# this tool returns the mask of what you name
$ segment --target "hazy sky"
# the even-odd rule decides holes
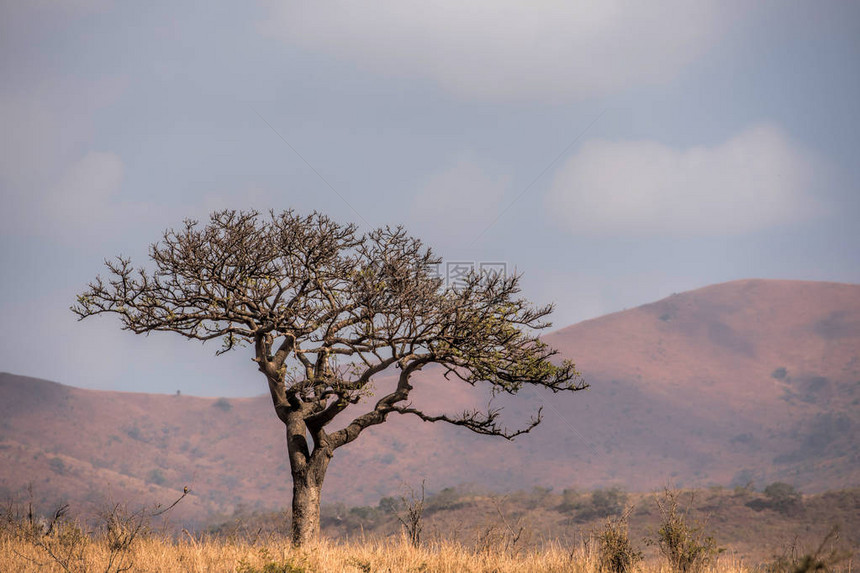
[[[339,220],[367,227],[402,223],[449,261],[502,262],[524,274],[525,294],[537,303],[557,302],[556,327],[714,283],[749,277],[860,282],[860,2],[663,1],[659,2],[382,1],[189,3],[38,0],[2,3],[0,10],[0,191],[0,269],[0,369],[83,387],[212,395],[254,395],[266,389],[246,350],[215,359],[216,342],[206,347],[163,332],[146,338],[122,332],[111,316],[77,322],[68,308],[108,257],[123,254],[145,264],[147,245],[187,217],[204,218],[215,208],[321,210]]]

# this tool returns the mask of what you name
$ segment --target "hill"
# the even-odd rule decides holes
[[[453,484],[473,482],[498,492],[542,486],[560,489],[620,486],[630,490],[651,490],[672,481],[680,486],[764,484],[781,479],[809,492],[856,486],[860,481],[860,285],[787,281],[747,280],[715,285],[551,332],[545,340],[576,361],[592,388],[567,396],[527,394],[504,410],[514,424],[542,405],[546,419],[535,431],[512,442],[472,435],[458,429],[401,418],[371,429],[333,458],[324,489],[324,502],[369,503],[398,493],[403,483],[418,484],[423,478],[432,492]],[[27,482],[45,505],[65,499],[81,506],[100,504],[107,498],[170,502],[185,484],[195,493],[177,516],[195,521],[241,509],[271,509],[288,504],[291,487],[281,428],[266,397],[221,399],[84,390],[10,374],[0,375],[0,497],[18,495]],[[461,408],[486,398],[445,382],[433,368],[423,372],[417,402]]]

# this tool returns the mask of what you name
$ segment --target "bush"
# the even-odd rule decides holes
[[[571,488],[567,488],[562,491],[562,501],[556,509],[561,512],[565,513],[569,513],[582,508],[583,507],[583,503],[580,498],[580,493],[575,489]]]
[[[636,564],[642,560],[642,552],[635,550],[629,538],[628,526],[629,510],[623,513],[620,517],[608,519],[603,528],[596,535],[598,543],[598,568],[603,573],[627,573],[633,570]]]
[[[267,548],[264,547],[259,550],[259,558],[262,562],[262,565],[258,567],[251,564],[248,560],[244,559],[240,560],[236,568],[236,573],[307,573],[303,567],[295,565],[289,562],[280,563],[272,559]]]
[[[775,482],[764,488],[764,494],[768,499],[768,503],[771,508],[784,514],[790,514],[800,509],[802,502],[802,495],[791,485],[784,482]]]
[[[446,487],[436,494],[429,497],[426,506],[427,513],[430,514],[437,511],[452,510],[461,508],[466,505],[461,492],[457,488],[451,487]]]
[[[626,493],[617,487],[606,489],[599,489],[592,492],[591,501],[591,508],[595,516],[603,518],[613,516],[621,515],[627,502],[628,497]]]
[[[126,435],[131,438],[138,441],[145,441],[143,437],[140,429],[136,425],[126,428],[125,431]]]
[[[243,560],[240,560],[236,570],[239,573],[305,573],[305,569],[301,567],[298,567],[288,562],[280,563],[273,561],[267,561],[260,567],[255,567]]]
[[[49,460],[49,466],[51,470],[59,475],[64,475],[66,471],[66,467],[64,463],[60,457],[54,457]]]
[[[816,550],[801,554],[796,540],[787,547],[783,554],[777,557],[763,568],[766,573],[826,573],[835,570],[835,566],[851,557],[850,552],[840,551],[836,546],[839,539],[838,527],[833,526]]]
[[[402,513],[398,511],[395,515],[402,525],[413,547],[419,547],[421,534],[423,527],[422,519],[425,506],[425,485],[422,480],[420,496],[417,494],[416,490],[404,484],[404,492],[401,498],[401,506],[404,510]]]
[[[706,534],[702,525],[689,520],[689,511],[692,505],[692,493],[689,505],[683,510],[679,508],[679,502],[680,492],[666,488],[661,498],[657,497],[657,506],[661,515],[661,525],[657,532],[657,539],[649,542],[657,545],[660,551],[666,558],[672,570],[678,573],[696,573],[713,560],[723,550],[718,548],[714,539]]]
[[[217,399],[213,404],[213,406],[225,412],[229,412],[232,408],[232,404],[227,399],[222,397]]]
[[[403,504],[402,500],[400,498],[392,497],[382,497],[378,504],[378,509],[385,514],[395,514],[402,508]]]

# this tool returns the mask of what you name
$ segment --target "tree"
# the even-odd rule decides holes
[[[793,485],[783,482],[774,482],[764,488],[763,492],[768,499],[768,506],[784,514],[790,514],[800,509],[802,505],[802,495]]]
[[[164,330],[200,341],[222,340],[218,355],[249,344],[253,349],[253,358],[267,382],[275,412],[286,427],[287,448],[293,482],[291,536],[297,546],[318,536],[320,494],[326,470],[335,450],[355,440],[366,428],[383,423],[391,413],[418,416],[422,421],[451,423],[481,434],[511,438],[531,430],[540,422],[540,410],[523,429],[509,430],[500,423],[498,408],[438,414],[416,407],[410,399],[414,374],[431,363],[439,366],[446,379],[488,386],[494,394],[515,394],[528,385],[556,391],[576,391],[587,387],[571,361],[550,361],[557,354],[533,333],[551,325],[543,319],[552,312],[552,305],[538,308],[518,297],[520,277],[472,272],[458,288],[446,288],[431,269],[441,261],[402,228],[385,227],[359,235],[355,225],[342,225],[317,212],[302,216],[290,211],[261,213],[226,210],[213,213],[205,226],[188,219],[180,230],[166,230],[161,241],[150,246],[149,255],[155,270],[135,269],[128,257],[105,261],[110,278],[97,277],[71,308],[81,318],[108,313],[118,315],[124,329],[138,334]],[[383,373],[396,375],[396,386],[373,403],[368,400],[371,381]],[[350,405],[362,402],[371,407],[337,431],[327,432],[327,426]]]

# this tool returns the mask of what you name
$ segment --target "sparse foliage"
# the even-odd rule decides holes
[[[256,212],[221,211],[213,214],[205,227],[189,219],[180,230],[169,230],[149,249],[154,270],[135,269],[126,257],[106,262],[110,277],[93,281],[71,309],[81,318],[108,313],[118,315],[124,329],[137,333],[169,331],[197,341],[221,340],[219,354],[250,345],[257,367],[266,379],[277,417],[286,425],[288,453],[293,481],[293,540],[300,545],[318,535],[320,491],[328,464],[336,449],[354,441],[366,428],[383,423],[391,413],[412,415],[429,422],[446,422],[483,434],[512,438],[530,430],[540,422],[540,410],[525,427],[511,430],[502,425],[497,407],[453,413],[430,413],[411,402],[413,375],[427,365],[436,364],[447,379],[485,386],[494,394],[515,394],[528,385],[559,392],[581,390],[586,386],[571,362],[550,360],[557,354],[534,334],[545,327],[553,306],[537,307],[518,297],[520,277],[471,272],[457,288],[445,288],[431,268],[441,260],[401,228],[381,228],[359,236],[355,225],[342,225],[317,212],[304,217],[289,211],[262,216]],[[396,370],[395,388],[379,396],[369,410],[330,434],[325,427],[350,405],[367,401],[374,377]]]
[[[747,502],[746,506],[758,511],[769,510],[777,511],[785,515],[794,515],[798,513],[803,509],[802,496],[792,485],[784,482],[774,482],[767,486],[763,491],[764,497],[756,497]]]
[[[604,489],[598,489],[592,492],[591,499],[591,510],[595,516],[600,517],[621,516],[628,499],[628,495],[618,487]]]
[[[815,550],[804,553],[799,550],[796,537],[783,554],[775,558],[773,562],[764,567],[765,573],[828,573],[835,570],[838,565],[851,557],[851,553],[839,549],[838,543],[839,539],[839,526],[833,526]]]
[[[686,508],[680,507],[679,499],[681,495],[679,491],[667,488],[656,501],[661,515],[661,522],[656,539],[649,542],[656,544],[675,573],[696,573],[709,563],[722,551],[711,536],[707,535],[702,524],[693,521],[689,514],[693,504],[692,493],[690,501]]]
[[[52,564],[67,573],[102,571],[106,573],[118,573],[132,569],[132,546],[147,533],[151,518],[165,514],[178,504],[188,493],[187,488],[179,498],[166,508],[157,506],[130,511],[125,504],[113,504],[98,514],[99,524],[97,533],[88,532],[81,523],[68,517],[69,504],[64,504],[57,508],[50,519],[39,519],[34,511],[32,486],[28,489],[29,499],[25,507],[11,502],[2,519],[4,533],[11,535],[24,546],[34,547],[48,561],[42,562],[22,554],[20,558],[33,562],[41,568]],[[97,544],[102,544],[107,551],[104,558],[95,557]]]
[[[505,507],[506,497],[491,496],[490,499],[498,517],[491,525],[487,526],[479,536],[477,544],[478,550],[487,552],[496,551],[502,553],[515,553],[528,532],[521,516],[517,515],[510,516]]]
[[[288,561],[282,562],[277,561],[272,558],[268,549],[264,547],[258,551],[259,556],[260,566],[255,566],[249,559],[244,559],[240,560],[236,568],[236,573],[306,573],[306,569]]]
[[[784,367],[778,367],[771,372],[771,377],[777,380],[781,380],[785,379],[788,373],[787,369]]]
[[[783,513],[790,513],[797,510],[801,507],[802,497],[800,493],[790,484],[783,482],[775,482],[765,487],[764,492],[772,508]]]
[[[217,399],[213,404],[213,406],[225,412],[228,412],[232,410],[232,405],[228,399],[222,397]]]
[[[402,525],[411,544],[416,548],[420,546],[421,542],[421,534],[423,526],[422,521],[425,504],[425,484],[422,480],[420,491],[420,496],[416,493],[415,489],[404,485],[404,487],[408,492],[408,498],[405,491],[401,498],[402,513],[397,511],[396,516]]]
[[[599,570],[603,573],[629,573],[642,559],[642,552],[635,549],[630,541],[628,529],[630,509],[626,509],[620,516],[608,518],[602,529],[595,534],[598,542],[598,560]]]
[[[561,502],[556,510],[566,513],[572,512],[581,507],[583,503],[581,493],[574,488],[565,488],[562,492],[562,497]]]
[[[621,515],[627,503],[628,494],[618,487],[594,489],[589,496],[581,494],[574,489],[565,489],[562,493],[562,499],[557,509],[566,513],[575,513],[573,520],[581,522],[599,518],[604,518]]]
[[[105,571],[115,571],[119,572],[130,570],[133,564],[130,555],[132,547],[137,540],[148,532],[150,512],[143,508],[132,511],[124,504],[115,504],[100,513],[101,523],[101,535],[109,550],[108,564]]]

